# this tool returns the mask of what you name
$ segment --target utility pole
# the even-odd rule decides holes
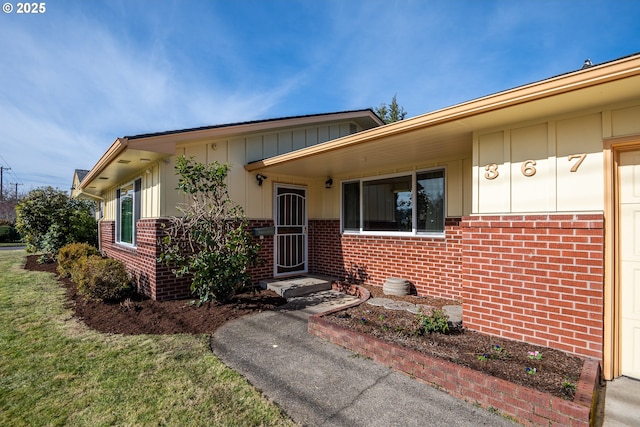
[[[15,185],[15,199],[17,202],[18,198],[18,186],[20,185],[24,185],[21,183],[10,183],[10,185]]]
[[[6,170],[11,170],[11,168],[0,166],[0,201],[4,200],[3,191],[3,172]]]

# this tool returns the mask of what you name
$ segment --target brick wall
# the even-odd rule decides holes
[[[361,333],[326,320],[327,312],[309,317],[308,331],[312,334],[387,366],[433,385],[456,397],[473,402],[480,407],[498,409],[502,414],[512,416],[520,423],[531,426],[578,426],[589,427],[593,423],[596,398],[600,378],[598,361],[586,358],[577,386],[574,401],[569,401],[543,392],[494,377],[484,372],[478,371],[404,347]]]
[[[169,300],[186,298],[190,296],[190,280],[186,278],[178,278],[165,266],[157,263],[157,258],[160,252],[157,242],[163,232],[161,226],[163,220],[155,219],[144,219],[137,222],[137,243],[136,248],[115,244],[115,223],[111,221],[104,221],[100,222],[101,250],[105,255],[124,262],[128,269],[139,292],[155,300]]]
[[[604,240],[604,219],[602,214],[550,214],[546,215],[502,215],[465,217],[462,222],[464,252],[462,262],[464,283],[463,300],[463,322],[465,327],[481,332],[549,347],[575,354],[600,359],[602,355],[603,326]]]
[[[310,272],[341,278],[356,268],[364,275],[366,284],[382,286],[388,277],[400,277],[409,280],[415,287],[418,294],[451,299],[462,299],[462,234],[460,226],[460,218],[449,218],[446,222],[446,238],[437,238],[420,236],[412,237],[388,236],[368,236],[353,234],[340,234],[340,220],[309,220]]]
[[[261,244],[261,249],[259,253],[260,262],[257,266],[249,268],[252,284],[257,285],[260,280],[269,279],[273,277],[274,267],[274,236],[264,236],[263,238],[257,237],[253,237],[253,242]],[[274,226],[274,220],[264,219],[262,220],[249,220],[249,228],[271,227]]]
[[[191,297],[189,277],[177,278],[169,268],[156,262],[161,250],[157,241],[163,234],[162,226],[163,220],[159,219],[144,219],[137,222],[137,243],[135,248],[115,244],[115,223],[111,221],[104,221],[100,222],[101,250],[105,255],[124,262],[128,269],[139,292],[155,300],[166,300],[181,299]],[[257,237],[253,240],[261,243],[262,247],[260,254],[264,261],[261,265],[251,268],[252,281],[255,285],[260,280],[273,277],[273,237],[268,236],[261,240]],[[272,226],[273,222],[269,220],[250,220],[250,227],[257,227]]]

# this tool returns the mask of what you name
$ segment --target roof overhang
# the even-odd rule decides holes
[[[114,142],[80,183],[80,190],[84,193],[94,197],[100,197],[103,191],[115,185],[152,164],[175,153],[175,147],[170,144],[141,144],[141,141],[130,141],[126,138],[118,138]]]
[[[346,175],[371,171],[388,170],[396,165],[401,165],[434,159],[441,161],[451,158],[471,158],[473,132],[588,110],[638,99],[640,84],[640,54],[544,80],[373,129],[310,147],[247,164],[244,168],[250,172],[260,172],[320,178],[335,175]]]
[[[202,140],[223,138],[231,136],[235,137],[243,135],[312,126],[339,121],[350,121],[354,122],[364,129],[381,126],[383,122],[371,109],[264,120],[249,122],[172,131],[118,138],[114,142],[80,183],[80,191],[94,197],[100,197],[103,192],[148,167],[152,163],[175,154],[177,145],[197,142]]]

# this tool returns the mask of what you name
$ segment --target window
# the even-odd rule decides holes
[[[445,218],[445,173],[444,169],[439,169],[398,176],[342,183],[342,230],[346,232],[381,233],[405,233],[409,234],[430,233],[443,233]]]
[[[343,183],[342,189],[343,223],[343,230],[354,231],[360,231],[360,182],[353,182]]]
[[[444,170],[439,170],[435,171],[430,171],[416,174],[417,188],[417,232],[440,232],[444,231],[445,208],[444,197],[445,186],[444,185]]]
[[[136,241],[136,223],[140,218],[140,201],[141,179],[138,179],[133,182],[126,185],[120,188],[116,191],[117,204],[116,221],[116,241],[124,244],[135,245]]]
[[[412,194],[412,176],[401,176],[392,178],[363,182],[363,217],[364,223],[363,230],[368,231],[401,231],[410,232],[412,229],[412,213],[413,209]]]

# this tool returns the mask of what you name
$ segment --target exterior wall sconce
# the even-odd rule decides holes
[[[263,181],[267,179],[267,176],[261,174],[257,174],[256,177],[257,182],[258,180],[258,185],[261,186],[262,186]]]
[[[331,189],[333,184],[333,179],[330,177],[329,176],[325,182],[325,188],[327,189]]]

